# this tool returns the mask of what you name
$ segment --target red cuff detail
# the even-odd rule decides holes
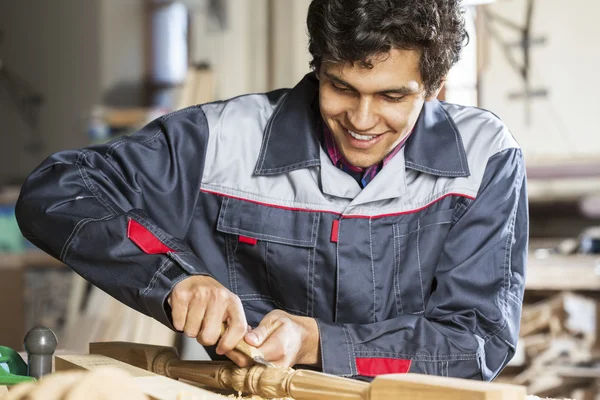
[[[175,251],[164,244],[151,232],[145,227],[136,221],[129,219],[128,225],[127,236],[143,251],[148,254],[165,254],[169,252],[173,252]]]
[[[357,371],[360,376],[369,376],[373,377],[378,375],[398,373],[406,373],[410,370],[411,360],[387,358],[356,358]]]
[[[258,241],[257,239],[244,236],[239,236],[239,242],[251,245],[256,245]]]

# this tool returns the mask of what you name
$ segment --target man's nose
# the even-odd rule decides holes
[[[372,133],[371,131],[377,124],[378,118],[374,103],[369,97],[361,97],[352,109],[347,112],[348,119],[352,126],[361,133]]]

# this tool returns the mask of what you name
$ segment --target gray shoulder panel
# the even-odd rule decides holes
[[[339,212],[343,212],[343,207],[330,204],[324,197],[318,185],[318,170],[314,168],[305,168],[271,176],[260,176],[253,173],[260,153],[264,132],[270,118],[274,112],[275,106],[266,95],[257,94],[239,97],[229,101],[209,104],[203,106],[210,132],[206,163],[201,187],[205,191],[283,207]]]
[[[469,164],[476,168],[481,168],[481,164],[487,164],[487,160],[495,154],[509,148],[520,148],[516,141],[504,123],[495,115],[491,112],[483,109],[447,103],[443,103],[443,107],[455,123],[462,138],[464,147],[467,151]]]
[[[378,200],[377,186],[372,181],[354,200],[324,195],[321,186],[321,171],[325,166],[304,168],[269,176],[260,176],[253,173],[260,153],[265,129],[275,109],[275,105],[267,95],[257,94],[239,97],[225,102],[210,103],[202,106],[208,122],[210,133],[201,190],[276,206],[338,213],[348,215],[375,216],[414,211],[448,195],[456,195],[476,198],[490,157],[506,149],[520,148],[502,121],[491,113],[481,109],[443,103],[444,110],[453,121],[465,147],[470,172],[470,176],[454,178],[450,177],[439,177],[417,171],[406,169],[405,190],[399,197],[382,202]],[[405,159],[401,151],[395,158]],[[293,132],[289,134],[305,134],[305,132]]]

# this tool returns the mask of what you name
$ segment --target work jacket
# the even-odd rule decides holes
[[[490,380],[495,377],[515,353],[523,294],[528,226],[525,172],[521,150],[503,123],[488,111],[434,101],[426,102],[409,140],[364,189],[350,176],[333,165],[319,142],[320,117],[314,106],[318,92],[318,81],[310,73],[294,89],[247,95],[224,101],[190,107],[159,118],[138,132],[104,145],[60,152],[45,160],[26,180],[16,209],[19,225],[26,238],[120,301],[172,327],[167,299],[174,285],[193,274],[213,276],[241,299],[249,325],[257,326],[264,315],[275,309],[316,319],[320,333],[322,371],[343,376],[373,376],[384,373],[411,372]]]

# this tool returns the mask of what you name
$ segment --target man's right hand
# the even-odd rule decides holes
[[[217,354],[223,354],[240,366],[250,366],[250,359],[234,348],[248,331],[248,326],[240,299],[217,281],[209,276],[197,275],[187,278],[175,285],[167,301],[172,309],[172,316],[175,329],[182,331],[188,336],[196,338],[199,343],[205,346],[211,346],[219,342],[216,350]],[[227,329],[219,341],[222,322],[227,324]]]

